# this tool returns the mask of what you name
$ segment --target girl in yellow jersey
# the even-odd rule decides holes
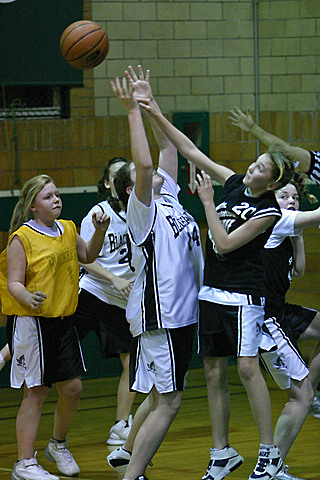
[[[2,312],[8,315],[7,331],[12,360],[10,381],[13,388],[24,388],[24,396],[17,416],[16,427],[18,450],[18,459],[12,471],[11,480],[57,480],[58,477],[47,472],[36,461],[34,451],[34,447],[42,409],[49,388],[55,381],[59,397],[55,413],[53,435],[45,451],[45,457],[57,464],[58,470],[65,475],[72,476],[77,475],[80,470],[67,447],[67,434],[76,412],[81,392],[81,383],[80,376],[84,369],[81,350],[76,331],[70,317],[77,307],[79,278],[79,261],[86,264],[94,261],[101,249],[110,218],[102,212],[93,214],[92,219],[95,229],[92,239],[87,243],[77,234],[73,221],[57,220],[61,212],[62,204],[59,193],[51,178],[46,175],[39,175],[30,179],[23,187],[11,220],[10,233],[7,249],[0,256],[0,288],[2,307]]]

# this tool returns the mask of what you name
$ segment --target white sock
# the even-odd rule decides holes
[[[213,447],[213,451],[219,451],[229,448],[230,445],[226,445],[226,446],[220,449]]]
[[[0,363],[5,362],[3,355],[2,355],[0,351]]]

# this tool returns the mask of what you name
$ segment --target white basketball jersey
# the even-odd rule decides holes
[[[161,170],[161,174],[165,179],[161,192],[162,198],[152,201],[149,207],[140,202],[135,193],[135,188],[131,194],[128,205],[127,220],[130,238],[133,244],[134,255],[133,264],[137,276],[128,300],[127,311],[127,318],[130,324],[130,329],[133,336],[139,335],[143,332],[164,328],[179,328],[197,322],[198,306],[197,295],[202,281],[203,259],[199,229],[192,216],[185,211],[178,201],[177,194],[177,185],[169,175]]]
[[[294,224],[296,217],[300,212],[298,211],[289,210],[285,209],[281,209],[282,216],[278,221],[274,227],[272,233],[266,243],[264,248],[268,249],[272,249],[277,247],[283,242],[286,237],[291,236],[289,237],[297,236],[301,234],[303,230],[303,228],[295,229]]]
[[[101,211],[110,216],[110,224],[105,236],[103,247],[96,261],[102,267],[110,271],[116,275],[133,281],[135,277],[129,265],[127,237],[128,237],[125,212],[116,213],[107,201],[103,201],[93,207],[82,221],[80,233],[81,237],[87,242],[90,240],[95,230],[92,221],[92,213]],[[96,296],[103,301],[126,309],[126,302],[115,288],[110,283],[98,276],[87,272],[80,278],[80,288],[83,288]]]

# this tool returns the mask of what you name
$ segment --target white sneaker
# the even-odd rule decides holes
[[[248,480],[269,480],[274,479],[281,470],[283,466],[283,462],[281,457],[280,450],[275,446],[267,446],[260,444],[259,454],[257,463],[253,472],[250,476]]]
[[[220,450],[217,450],[213,448],[210,449],[210,462],[209,462],[206,474],[202,478],[202,480],[221,480],[225,477],[232,472],[242,464],[244,460],[236,450],[230,446],[228,446]]]
[[[79,474],[80,470],[71,453],[67,447],[67,440],[63,442],[58,443],[50,440],[45,450],[45,456],[50,462],[55,462],[59,471],[63,474],[67,476],[75,476]]]
[[[26,459],[19,461],[15,463],[11,475],[11,480],[59,480],[59,477],[52,475],[41,467],[38,463],[35,457],[34,458]]]
[[[288,473],[289,468],[288,465],[285,465],[283,469],[276,475],[275,480],[305,480],[293,476]]]
[[[311,407],[310,406],[309,415],[310,415],[316,418],[320,418],[320,400],[318,396],[316,395],[315,395],[313,403]]]
[[[125,442],[130,432],[132,424],[132,415],[130,415],[127,423],[125,420],[121,420],[111,427],[109,437],[106,443],[110,445],[123,445]]]
[[[126,450],[122,447],[119,447],[114,450],[107,456],[107,460],[109,465],[120,473],[122,477],[124,476],[131,457],[131,453]]]

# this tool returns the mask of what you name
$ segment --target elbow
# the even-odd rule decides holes
[[[228,243],[228,239],[223,239],[223,240],[219,238],[214,238],[214,236],[212,234],[211,229],[210,232],[213,238],[214,244],[214,249],[216,253],[221,255],[229,253],[233,249],[230,249],[230,247]]]
[[[95,260],[93,259],[92,261],[89,254],[88,251],[86,255],[81,255],[80,258],[78,254],[78,259],[79,265],[80,267],[84,265],[86,265],[93,262]]]
[[[302,278],[304,277],[305,269],[296,269],[298,270],[294,270],[293,277],[293,278],[298,279]]]
[[[224,244],[219,246],[216,245],[216,247],[217,253],[222,255],[230,253],[234,251],[238,248],[240,247],[236,246],[233,246],[227,243]]]
[[[136,172],[140,171],[139,172],[139,174],[144,178],[148,178],[152,177],[154,171],[154,167],[151,159],[151,162],[149,159],[145,159],[140,162],[140,165],[135,164]]]
[[[221,255],[226,254],[230,252],[230,248],[229,250],[226,245],[219,245],[215,244],[215,246],[217,253]]]
[[[145,162],[147,163],[143,164],[143,169],[147,175],[153,175],[154,169],[153,163]]]
[[[81,259],[80,265],[83,264],[85,265],[93,263],[97,257],[96,256],[88,255],[87,258],[83,259]]]
[[[8,282],[7,283],[8,292],[13,296],[14,292],[14,289],[12,288],[12,284]]]

